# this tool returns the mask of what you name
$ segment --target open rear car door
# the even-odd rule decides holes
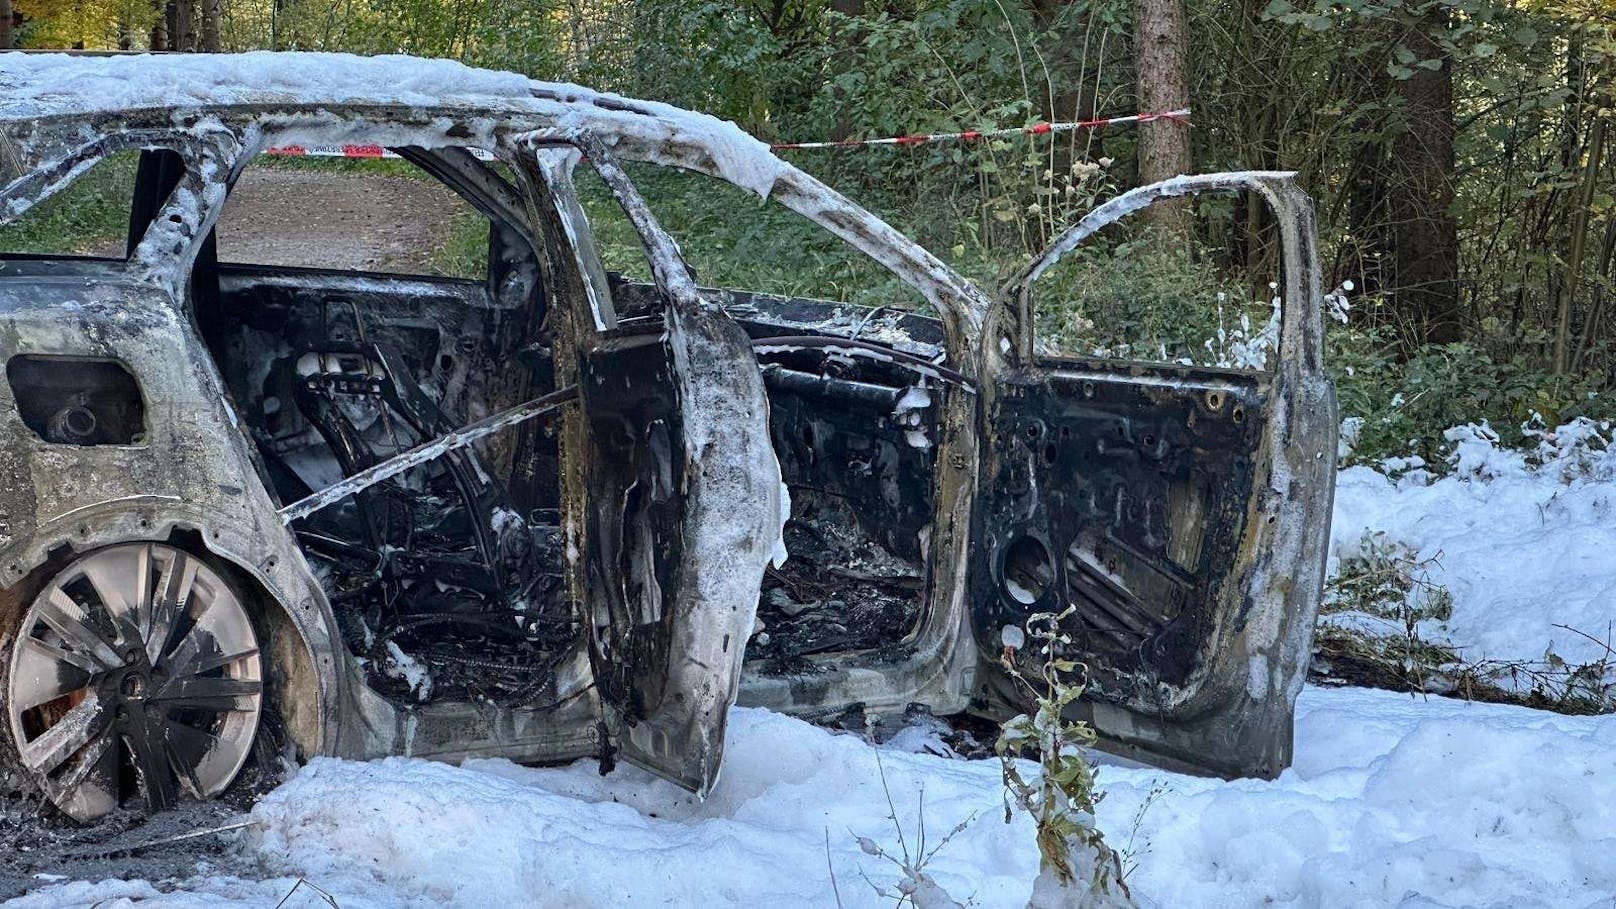
[[[1005,355],[984,384],[984,442],[971,571],[975,629],[984,653],[999,653],[1034,614],[1062,614],[1063,656],[1087,666],[1088,688],[1077,707],[1111,749],[1188,769],[1223,775],[1273,777],[1291,762],[1293,704],[1305,677],[1321,588],[1332,501],[1338,425],[1333,389],[1322,368],[1322,302],[1311,202],[1285,173],[1241,173],[1179,178],[1128,192],[1098,208],[1062,236],[1011,285],[988,324]],[[1034,347],[1032,289],[1036,278],[1095,231],[1157,200],[1209,190],[1243,190],[1258,194],[1274,210],[1283,243],[1284,283],[1278,369],[1263,372],[1044,355]],[[994,681],[1002,697],[1019,704],[1013,684],[1002,670]],[[1015,655],[1029,677],[1037,675],[1038,654]]]
[[[536,147],[538,173],[555,208],[540,215],[576,254],[580,268],[553,268],[557,292],[557,314],[571,323],[557,338],[572,337],[572,358],[557,341],[557,382],[578,382],[581,406],[564,426],[563,462],[567,547],[611,744],[621,757],[703,795],[714,785],[721,760],[727,711],[735,698],[764,568],[779,550],[783,488],[769,433],[768,404],[761,373],[745,333],[722,312],[702,302],[677,250],[605,147],[573,134],[563,146]],[[570,178],[582,147],[644,241],[661,300],[652,312],[617,313]]]

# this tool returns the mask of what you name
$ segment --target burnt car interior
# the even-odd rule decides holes
[[[766,571],[748,657],[762,673],[822,672],[828,663],[807,658],[866,650],[898,654],[919,621],[926,601],[926,561],[935,495],[936,398],[945,392],[941,330],[935,321],[893,313],[887,314],[912,340],[913,360],[858,345],[858,327],[879,314],[874,310],[847,304],[732,291],[712,291],[753,339],[769,397],[772,442],[791,498],[791,513],[783,532],[789,560]],[[619,305],[642,310],[654,287],[619,280],[615,292]]]
[[[837,657],[856,653],[896,659],[904,655],[929,603],[927,563],[936,501],[938,428],[943,399],[964,381],[947,367],[941,323],[911,311],[920,299],[898,306],[878,307],[748,290],[710,289],[703,292],[738,322],[753,340],[769,399],[772,443],[792,505],[782,533],[789,559],[766,570],[747,656],[751,670],[763,675],[823,673],[838,665]],[[653,210],[665,202],[659,192],[690,192],[677,181],[691,179],[715,194],[734,189],[699,175],[660,173],[639,186]],[[654,308],[655,287],[614,272],[613,295],[619,311],[631,315]],[[590,186],[590,174],[579,174],[580,189]],[[739,248],[720,254],[745,255]]]
[[[265,484],[286,504],[493,412],[555,390],[555,371],[537,254],[525,238],[519,193],[497,168],[461,150],[395,150],[465,199],[490,220],[487,280],[223,262],[211,237],[193,268],[195,319],[255,443]],[[858,344],[859,332],[879,313],[845,304],[713,290],[756,343],[770,402],[772,439],[793,504],[784,537],[791,558],[767,571],[747,658],[764,673],[814,672],[831,656],[857,651],[900,653],[926,603],[926,556],[934,501],[936,406],[947,382],[936,321],[885,312],[910,340],[908,355]],[[401,703],[467,699],[521,707],[544,702],[554,666],[578,639],[581,627],[564,578],[556,426],[541,421],[439,457],[296,521],[292,529],[331,600],[349,649],[367,671],[370,687]],[[133,221],[150,216],[175,179],[176,156],[156,150],[142,156]],[[659,314],[662,302],[654,284],[610,276],[622,332]],[[627,341],[598,350],[586,375],[631,376],[637,370]],[[625,515],[651,503],[626,502]],[[623,437],[625,459],[638,450]]]
[[[266,485],[287,504],[482,417],[554,389],[536,254],[513,220],[522,207],[518,193],[496,170],[458,149],[426,153],[404,148],[405,157],[448,186],[490,220],[486,280],[223,263],[211,238],[194,265],[192,292],[197,323],[254,441]],[[578,635],[563,575],[555,440],[542,422],[442,455],[296,521],[292,529],[332,602],[348,648],[365,668],[372,688],[400,701],[485,700],[509,707],[544,701],[554,666]],[[141,161],[140,194],[162,197],[165,164],[154,156]]]
[[[860,356],[858,347],[817,346],[815,337],[760,337],[772,327],[751,323],[770,401],[772,440],[793,505],[783,535],[790,557],[784,565],[767,570],[757,613],[764,627],[752,639],[750,655],[762,661],[764,671],[806,671],[815,665],[803,657],[849,651],[898,649],[919,623],[926,598],[926,563],[935,499],[936,401],[944,391],[941,381],[891,359]],[[798,312],[801,322],[822,321],[829,313]],[[814,307],[812,302],[779,301],[783,309]]]

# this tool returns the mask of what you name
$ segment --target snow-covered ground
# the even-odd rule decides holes
[[[331,894],[340,907],[737,905],[833,906],[891,906],[872,889],[895,883],[898,870],[858,847],[862,835],[893,851],[899,844],[882,786],[883,771],[911,848],[923,821],[930,843],[974,816],[926,869],[956,898],[982,907],[1025,906],[1038,863],[1029,820],[1005,824],[998,764],[954,759],[922,728],[910,729],[882,748],[766,711],[736,709],[721,784],[704,804],[632,767],[601,778],[591,764],[532,770],[501,761],[472,761],[461,768],[401,758],[371,763],[317,760],[259,803],[242,847],[252,879],[209,874],[168,881],[73,881],[48,886],[16,902],[19,907],[276,906],[302,878]],[[1298,702],[1295,763],[1278,781],[1217,781],[1113,764],[1101,768],[1100,824],[1133,866],[1129,882],[1143,905],[1154,907],[1616,907],[1616,716],[1570,717],[1528,709],[1368,690],[1309,687]],[[1550,647],[1568,660],[1596,659],[1601,650],[1558,624],[1602,635],[1616,616],[1616,458],[1596,440],[1571,441],[1584,427],[1558,432],[1529,458],[1500,451],[1474,428],[1456,431],[1457,471],[1435,481],[1413,464],[1396,465],[1399,479],[1360,466],[1341,473],[1331,560],[1351,553],[1365,529],[1378,530],[1441,562],[1426,569],[1453,593],[1453,617],[1420,633],[1462,646],[1470,659],[1533,659]],[[306,886],[285,907],[329,905]]]
[[[317,760],[254,809],[263,827],[250,840],[266,880],[207,877],[161,884],[115,881],[56,885],[17,902],[19,907],[140,907],[274,906],[302,876],[332,894],[343,909],[411,906],[835,906],[832,874],[844,906],[891,906],[871,889],[893,883],[896,869],[859,849],[855,835],[896,848],[877,756],[911,846],[922,818],[931,842],[974,814],[975,820],[938,854],[930,870],[955,897],[985,907],[1025,906],[1037,860],[1028,819],[1004,825],[997,763],[883,749],[766,711],[735,709],[722,782],[706,803],[632,768],[602,778],[588,762],[557,769],[527,769],[502,761],[474,761],[461,768],[402,758],[370,763]],[[1146,769],[1102,767],[1101,824],[1118,847],[1134,846],[1132,888],[1145,905],[1165,907],[1257,906],[1610,907],[1616,902],[1616,717],[1574,718],[1525,709],[1363,690],[1307,688],[1300,701],[1296,765],[1275,782],[1206,780]],[[322,905],[306,888],[288,906]]]
[[[1570,664],[1586,663],[1608,655],[1601,642],[1616,643],[1611,634],[1616,623],[1616,451],[1605,446],[1611,429],[1581,420],[1543,434],[1537,451],[1522,453],[1499,449],[1486,427],[1459,427],[1447,433],[1454,446],[1454,472],[1437,480],[1419,464],[1398,463],[1389,473],[1356,466],[1339,473],[1332,529],[1332,573],[1341,556],[1356,552],[1365,531],[1378,531],[1417,550],[1421,559],[1435,560],[1422,569],[1430,583],[1446,586],[1453,595],[1453,615],[1447,622],[1424,622],[1419,631],[1424,640],[1455,645],[1467,660],[1542,660],[1549,649]]]

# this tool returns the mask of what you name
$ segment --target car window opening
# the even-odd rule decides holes
[[[897,654],[924,620],[940,408],[946,388],[969,385],[962,375],[942,364],[941,341],[902,307],[868,306],[762,292],[713,289],[705,292],[752,336],[768,394],[772,443],[792,504],[783,532],[788,560],[766,570],[746,658],[764,675],[824,672],[823,658],[873,651]],[[701,188],[733,195],[734,187],[694,173],[629,166],[634,185],[687,257],[695,251],[707,276],[768,279],[765,273],[733,274],[735,264],[749,259],[741,250],[702,250],[683,240],[672,226],[689,222]],[[847,259],[835,273],[865,280],[881,268],[782,206],[767,205],[771,227],[833,243]],[[616,255],[613,294],[621,310],[629,315],[655,311],[654,286],[624,276],[651,273],[643,257]],[[589,211],[603,238],[630,227],[615,206],[595,205]],[[579,186],[586,201],[606,191],[581,167]],[[914,351],[869,343],[865,338],[902,342]]]
[[[279,164],[249,169],[227,204],[218,232],[218,262],[198,262],[198,320],[251,432],[271,487],[284,505],[304,498],[501,410],[555,391],[542,325],[536,256],[508,225],[494,226],[468,199],[409,163],[389,160],[387,170],[411,169],[415,176]],[[553,674],[579,637],[566,587],[561,545],[555,426],[535,420],[446,451],[295,520],[291,526],[335,610],[345,644],[364,668],[371,688],[400,703],[452,700],[532,707],[554,697]],[[381,226],[386,243],[357,250],[321,242],[320,213],[290,223],[290,217],[346,181],[385,182],[394,208],[422,204],[433,218],[472,216],[484,224],[464,247],[482,255],[448,259],[418,235]],[[494,189],[516,192],[487,165],[461,159],[451,165],[474,169]],[[386,267],[414,272],[405,280],[371,274]],[[328,227],[341,232],[351,219],[340,209]]]

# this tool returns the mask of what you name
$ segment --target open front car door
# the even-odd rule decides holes
[[[578,383],[581,407],[562,432],[567,545],[574,586],[590,636],[590,654],[611,747],[623,758],[705,796],[718,778],[728,708],[735,700],[765,564],[779,552],[783,488],[769,433],[769,409],[762,376],[746,334],[721,311],[702,302],[678,252],[605,147],[573,134],[564,145],[537,148],[538,173],[555,208],[541,215],[581,267],[553,269],[557,317],[569,320],[573,356],[557,343],[557,381]],[[644,240],[660,297],[648,312],[617,313],[570,180],[581,147]]]
[[[1311,202],[1286,173],[1238,173],[1179,178],[1128,192],[1098,208],[1061,237],[1012,284],[987,324],[1003,355],[983,384],[984,441],[970,580],[976,633],[984,653],[995,654],[1022,640],[1029,617],[1061,614],[1062,655],[1087,667],[1088,689],[1075,707],[1113,750],[1192,770],[1232,776],[1275,777],[1291,760],[1293,707],[1308,665],[1328,540],[1338,428],[1334,392],[1322,366],[1322,300]],[[1249,191],[1263,198],[1275,213],[1283,243],[1284,280],[1278,367],[1269,372],[1040,355],[1034,345],[1032,290],[1037,277],[1097,230],[1159,199],[1212,190]],[[999,696],[1019,706],[1020,696],[1002,671],[994,679]],[[1012,657],[1030,678],[1038,674],[1039,654],[1020,652]]]

